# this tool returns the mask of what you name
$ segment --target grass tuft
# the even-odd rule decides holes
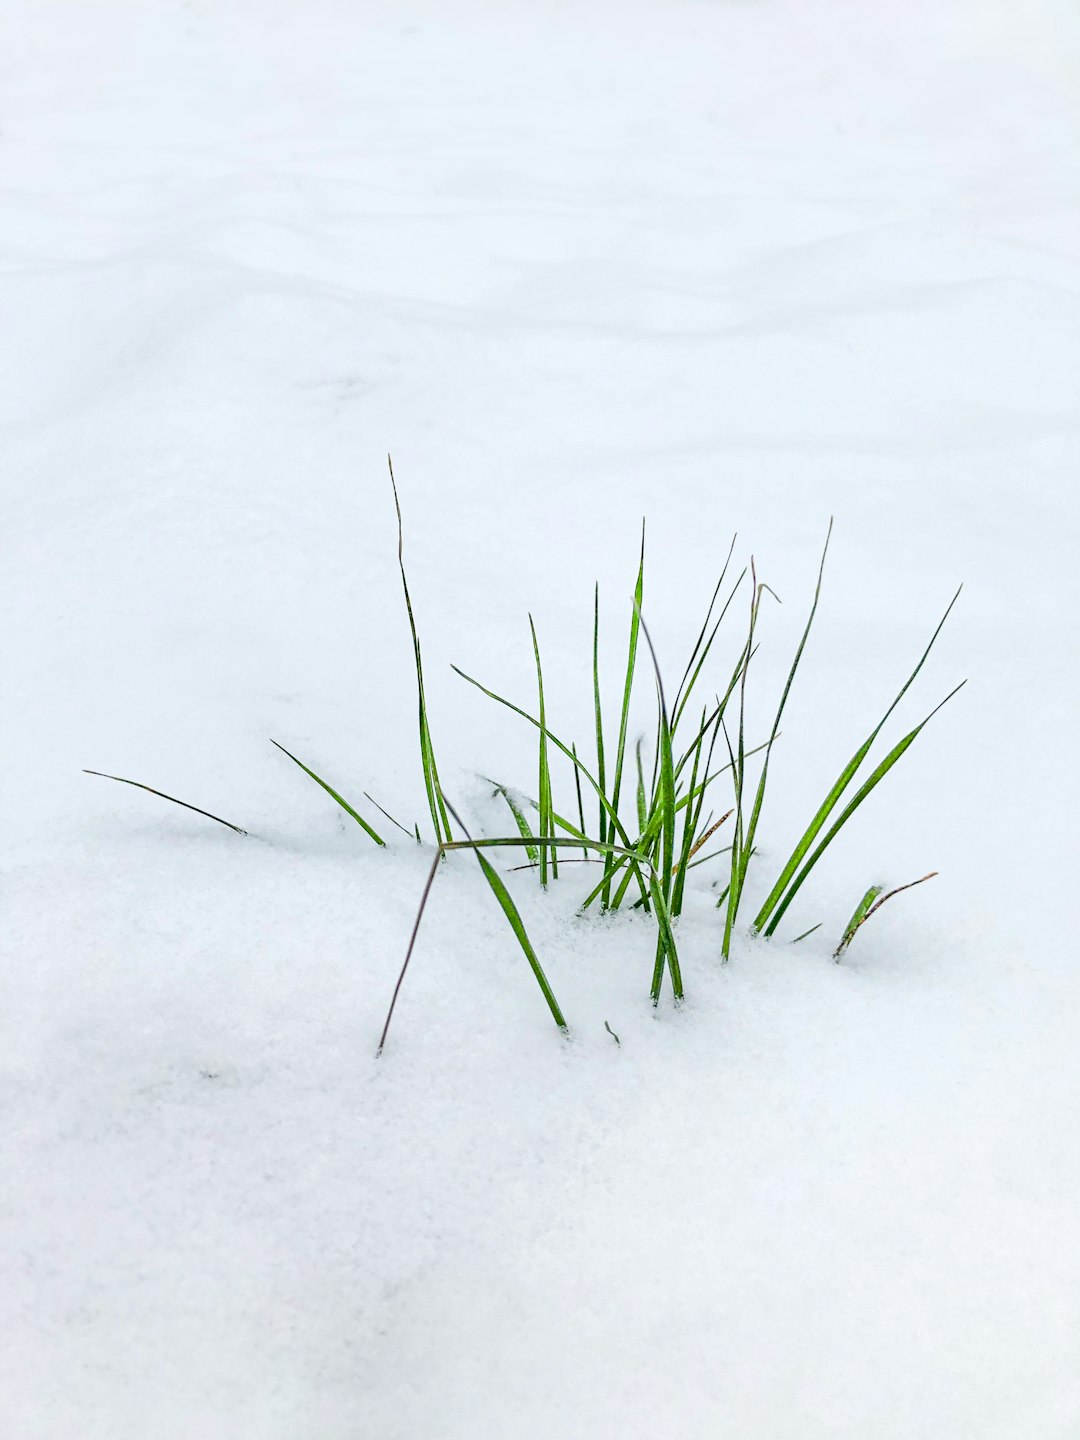
[[[511,812],[515,835],[474,838],[443,792],[432,739],[420,641],[404,560],[404,522],[391,459],[387,456],[397,527],[397,554],[415,669],[420,768],[431,820],[434,854],[379,1042],[381,1054],[440,864],[457,850],[471,850],[560,1031],[568,1026],[509,888],[489,851],[524,849],[527,864],[512,867],[535,872],[544,891],[559,874],[559,851],[581,851],[562,864],[595,864],[601,873],[580,907],[612,912],[628,907],[643,911],[656,929],[649,997],[656,1006],[667,974],[676,1004],[685,994],[677,936],[694,869],[702,884],[720,892],[715,906],[723,912],[718,948],[721,961],[729,959],[752,873],[756,872],[774,749],[783,737],[781,725],[818,614],[833,526],[829,521],[807,617],[778,698],[760,730],[752,711],[749,673],[763,641],[765,598],[779,599],[758,573],[753,557],[730,584],[736,541],[733,537],[670,704],[659,659],[643,614],[645,582],[645,528],[642,524],[618,703],[605,715],[602,681],[600,585],[593,586],[590,683],[595,764],[558,733],[549,715],[537,625],[528,614],[536,687],[536,712],[517,704],[454,665],[455,673],[486,697],[536,729],[536,800],[500,782],[486,781]],[[793,845],[754,917],[749,933],[772,938],[821,857],[935,716],[962,689],[962,681],[872,765],[870,752],[922,670],[960,595],[957,589],[918,659],[877,723],[854,751]],[[717,660],[723,628],[748,575],[744,631],[734,637],[710,703],[694,699]],[[863,925],[891,898],[933,877],[934,872],[886,893],[876,884],[863,893],[834,953],[838,961]],[[388,843],[365,817],[298,757],[274,740],[275,746],[332,797],[378,847]],[[197,812],[240,834],[248,833],[220,817],[135,781],[104,775]],[[408,829],[364,791],[365,799],[411,842],[424,843],[419,826]],[[644,650],[651,698],[638,695],[639,663]],[[727,775],[731,803],[717,803],[714,785]],[[569,806],[556,791],[566,773],[569,763]],[[820,928],[821,921],[795,936],[796,944]],[[653,719],[639,730],[639,714],[648,707]],[[724,826],[724,845],[708,846]]]

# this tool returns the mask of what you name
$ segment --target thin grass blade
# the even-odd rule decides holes
[[[643,586],[645,543],[645,525],[643,519],[639,567],[634,592],[624,689],[620,717],[610,808],[617,818],[619,809],[631,699],[635,672],[641,607],[643,600]],[[602,907],[607,908],[609,900],[609,891],[605,890],[602,895]]]
[[[594,591],[593,666],[594,718],[597,761],[597,776],[600,789],[604,792],[606,785],[606,765],[599,663],[599,586],[597,581]],[[598,837],[603,841],[608,839],[608,820],[603,804],[598,805]]]
[[[540,858],[540,852],[536,844],[532,842],[532,832],[527,820],[521,808],[506,786],[496,782],[488,780],[493,786],[493,795],[502,797],[510,810],[513,818],[521,835],[526,843],[526,847],[530,860],[534,863],[538,863]]]
[[[403,559],[403,520],[391,456],[387,455],[388,465],[397,519],[398,537],[398,556],[409,625],[413,642],[418,698],[418,724],[423,776],[437,845],[452,838],[441,790],[428,718],[424,685],[421,649]]]
[[[283,753],[330,795],[340,807],[353,818],[377,845],[384,847],[386,843],[367,821],[330,785],[276,740],[271,739],[271,743]]]
[[[396,1005],[415,946],[420,926],[429,896],[443,856],[440,848],[436,853],[426,880],[408,944],[406,954],[393,991],[376,1052],[377,1059],[382,1054]]]
[[[801,637],[779,702],[770,736],[766,748],[750,818],[746,832],[747,851],[752,850],[766,790],[771,753],[777,737],[783,713],[813,625],[820,598],[827,555],[834,521],[830,518],[812,603],[805,627]]]
[[[535,625],[531,613],[529,621],[538,685],[539,751],[538,765],[539,777],[539,818],[540,836],[545,839],[554,834],[552,794],[542,667]],[[542,849],[540,853],[540,883],[545,889],[548,881],[549,861],[547,849]],[[550,868],[551,878],[557,878],[557,863],[554,850],[550,858]],[[571,752],[575,770],[578,764],[576,752]]]
[[[502,878],[483,854],[480,846],[474,843],[460,817],[444,798],[446,807],[466,837],[467,844],[473,849],[478,864],[510,925],[540,988],[555,1022],[561,1031],[567,1032],[568,1026],[530,939],[519,911]]]
[[[171,796],[141,782],[90,769],[84,769],[82,773],[112,780],[121,783],[138,788],[179,806],[190,810],[212,820],[241,835],[249,835],[248,831],[212,813]]]
[[[365,791],[364,796],[377,810],[398,829],[412,839],[417,837],[416,827],[411,831],[405,826],[399,822],[377,801],[369,793]]]

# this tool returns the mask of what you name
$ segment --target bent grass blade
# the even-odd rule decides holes
[[[539,864],[540,854],[539,848],[531,842],[532,834],[525,816],[520,806],[510,792],[507,787],[498,782],[487,780],[493,787],[493,795],[502,797],[510,810],[516,825],[525,843],[527,853],[531,862],[535,864]]]
[[[437,844],[452,838],[441,790],[428,718],[424,685],[421,649],[403,559],[403,520],[391,458],[388,454],[387,458],[397,520],[398,538],[398,558],[410,630],[412,636],[418,696],[418,719],[421,760],[424,782]]]
[[[113,781],[135,787],[213,820],[238,834],[249,835],[248,831],[212,813],[160,791],[143,783],[111,774],[90,769],[83,769],[83,773],[101,778],[108,778]]]

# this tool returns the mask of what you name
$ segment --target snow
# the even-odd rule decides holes
[[[0,1431],[12,1440],[386,1440],[703,1435],[778,1440],[932,1436],[1072,1440],[1080,1426],[1079,977],[1075,961],[1075,557],[1080,339],[1080,22],[1067,0],[918,0],[899,8],[836,0],[388,2],[15,0],[0,14],[0,426],[4,451],[0,1063]],[[607,682],[615,688],[642,515],[648,520],[647,618],[665,669],[680,670],[732,532],[785,602],[766,613],[759,690],[763,716],[802,626],[829,515],[836,527],[817,626],[783,727],[761,839],[770,871],[911,666],[959,581],[962,600],[897,723],[914,723],[961,677],[971,678],[829,855],[790,918],[824,927],[796,948],[740,937],[726,968],[705,872],[679,931],[689,1001],[650,1009],[648,920],[579,918],[580,872],[543,896],[521,875],[513,889],[573,1030],[561,1040],[475,864],[459,855],[440,873],[384,1056],[373,1053],[430,858],[405,842],[382,853],[269,743],[273,735],[354,799],[368,789],[396,815],[424,818],[386,450],[393,451],[442,778],[475,825],[501,826],[477,772],[532,788],[532,735],[452,675],[450,661],[520,700],[533,693],[526,612],[537,617],[552,716],[586,736],[592,582],[601,581]],[[867,883],[902,884],[934,867],[941,877],[885,907],[835,967],[829,952]],[[247,827],[247,840],[138,791],[80,775],[84,765],[138,778]]]

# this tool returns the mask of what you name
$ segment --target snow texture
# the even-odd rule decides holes
[[[1080,979],[1075,961],[1076,474],[1080,448],[1080,18],[1069,0],[912,0],[904,5],[784,0],[450,0],[11,0],[0,10],[0,434],[3,446],[0,907],[0,1432],[6,1440],[589,1440],[714,1436],[730,1440],[1074,1440],[1080,1432]],[[764,718],[802,626],[829,515],[836,526],[819,618],[785,721],[761,834],[765,880],[910,667],[958,582],[966,590],[897,726],[971,676],[807,884],[781,939],[738,944],[722,968],[713,873],[702,867],[679,933],[689,1001],[650,1009],[651,929],[643,916],[579,917],[580,869],[543,896],[525,874],[511,883],[573,1030],[563,1041],[470,857],[443,866],[384,1057],[373,1053],[430,857],[404,840],[381,852],[267,741],[273,735],[356,800],[366,790],[409,822],[425,814],[385,451],[395,455],[434,731],[447,790],[478,826],[504,827],[477,772],[534,789],[532,732],[454,677],[450,661],[523,701],[533,694],[527,611],[544,644],[550,712],[571,735],[588,735],[592,581],[602,585],[605,680],[615,695],[641,517],[648,516],[647,618],[665,670],[679,671],[732,534],[785,602],[765,613],[756,694]],[[829,952],[866,885],[902,883],[934,867],[942,877],[885,907],[835,966]],[[84,765],[137,778],[246,826],[246,839],[138,791],[79,774]]]

